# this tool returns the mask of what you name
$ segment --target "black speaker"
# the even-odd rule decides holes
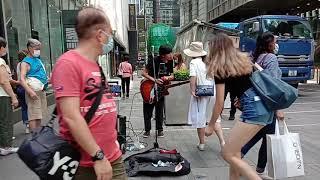
[[[126,116],[118,115],[117,118],[117,122],[118,120],[117,124],[118,138],[117,138],[120,145],[120,147],[124,155],[126,148]]]

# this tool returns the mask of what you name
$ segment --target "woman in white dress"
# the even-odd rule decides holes
[[[189,48],[184,50],[184,53],[188,56],[193,58],[190,64],[190,82],[191,96],[189,110],[188,119],[188,123],[192,125],[192,127],[197,128],[197,131],[199,140],[198,149],[201,151],[203,151],[205,147],[205,132],[206,122],[210,119],[213,106],[215,102],[215,96],[204,96],[200,97],[196,96],[195,91],[197,85],[210,85],[214,86],[214,79],[207,79],[206,74],[207,74],[206,67],[204,62],[207,52],[203,50],[203,44],[200,42],[192,42],[189,47]],[[215,127],[215,131],[219,139],[221,147],[225,144],[224,140],[221,126],[220,121],[217,121]]]

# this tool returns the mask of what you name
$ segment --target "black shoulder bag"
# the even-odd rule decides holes
[[[76,148],[70,144],[70,142],[63,139],[57,134],[53,127],[53,124],[57,116],[57,108],[55,108],[53,112],[50,120],[47,125],[43,126],[36,131],[32,133],[30,137],[24,140],[20,146],[18,151],[18,155],[23,162],[34,172],[39,176],[41,180],[72,180],[74,177],[78,168],[80,160],[80,154]],[[89,124],[99,106],[105,90],[106,88],[105,76],[100,66],[99,66],[101,74],[101,86],[98,94],[91,107],[84,117],[87,123]]]

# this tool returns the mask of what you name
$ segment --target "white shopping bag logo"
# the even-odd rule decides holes
[[[77,161],[69,161],[73,159],[67,156],[66,156],[61,159],[60,158],[60,152],[57,151],[54,156],[53,159],[53,166],[49,172],[47,173],[50,175],[54,175],[59,169],[60,168],[65,171],[63,174],[63,180],[71,180],[75,174],[77,169],[79,165],[79,162]],[[72,168],[68,171],[66,171],[70,168]]]

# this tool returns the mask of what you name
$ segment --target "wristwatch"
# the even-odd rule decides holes
[[[98,160],[103,160],[105,156],[104,152],[101,150],[100,150],[96,152],[95,156],[92,157],[92,161],[94,162]]]

